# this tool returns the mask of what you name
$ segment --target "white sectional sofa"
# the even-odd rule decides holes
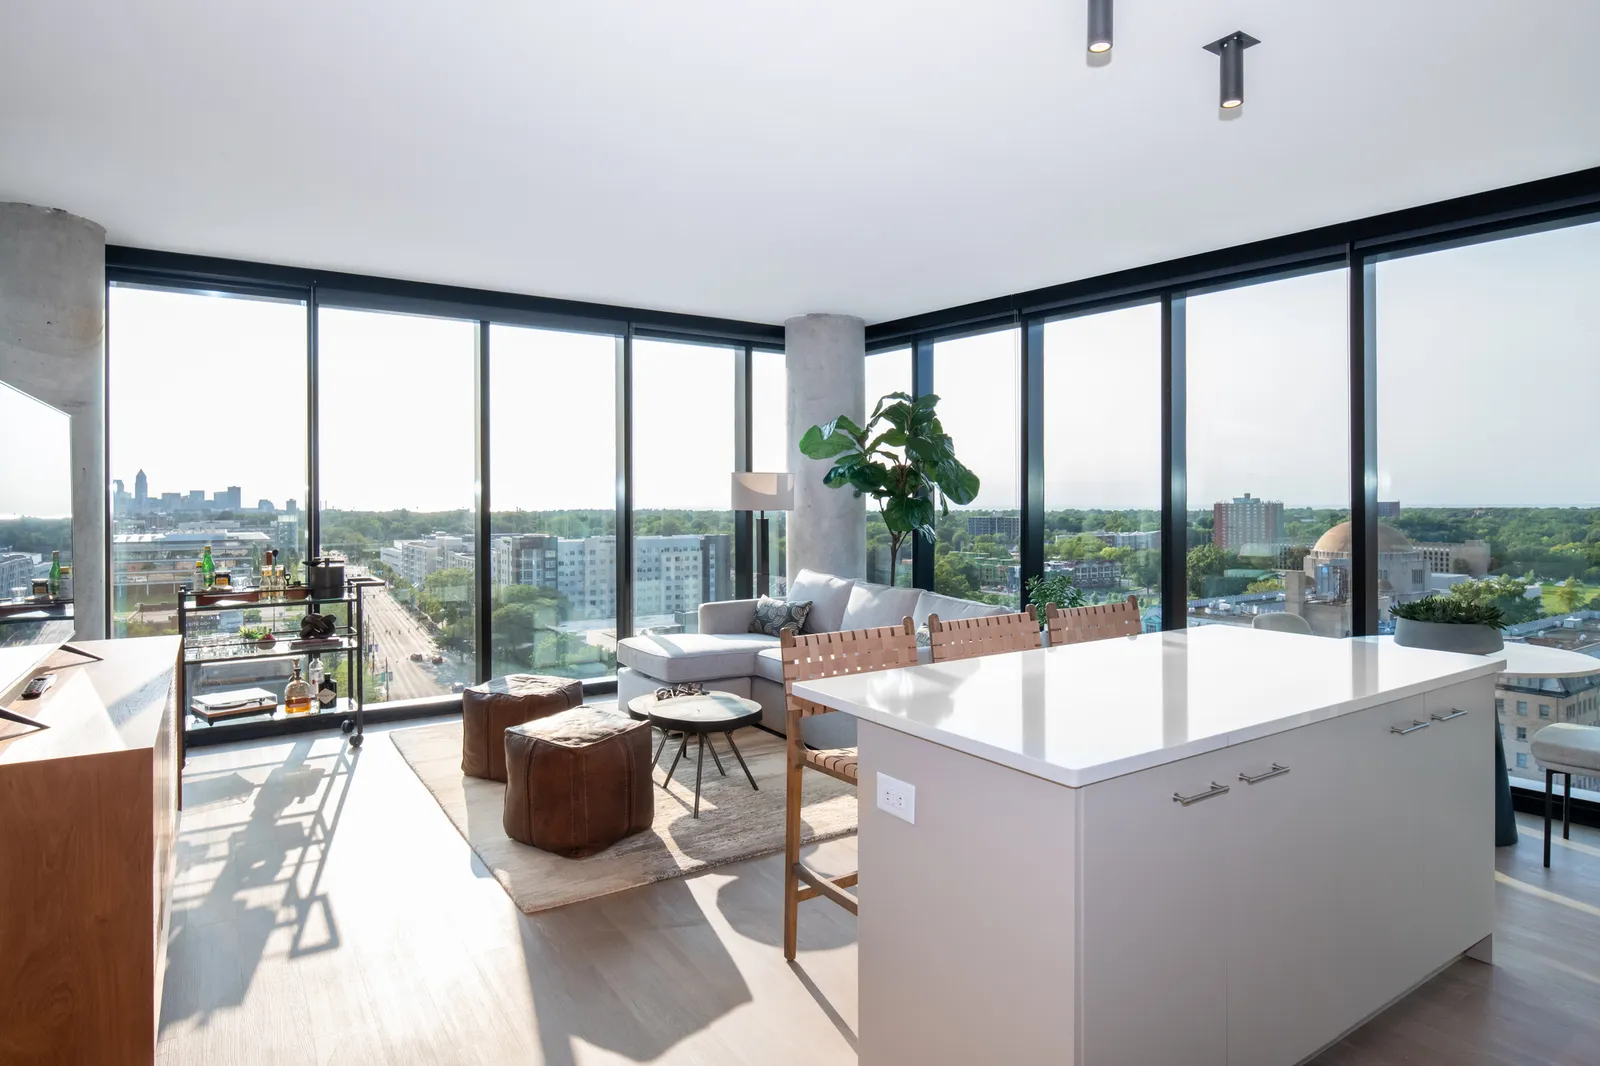
[[[699,682],[709,689],[727,691],[760,702],[764,726],[782,734],[785,728],[784,695],[778,637],[748,632],[757,601],[753,599],[701,604],[699,611],[699,632],[629,637],[618,644],[618,700],[623,703],[670,683]],[[804,632],[824,632],[894,625],[909,615],[920,628],[932,612],[945,619],[1006,613],[1009,608],[950,597],[919,589],[887,586],[803,570],[792,580],[786,598],[793,602],[812,601]],[[835,714],[808,718],[804,724],[804,740],[816,747],[838,747],[854,745],[854,718]],[[919,651],[927,662],[928,648]]]

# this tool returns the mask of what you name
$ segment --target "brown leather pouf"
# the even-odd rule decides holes
[[[505,730],[507,778],[502,825],[510,838],[572,859],[589,856],[632,834],[651,828],[654,810],[649,722],[633,720],[615,711],[581,707]]]
[[[504,733],[507,728],[550,715],[581,705],[583,698],[581,680],[526,674],[512,674],[464,689],[462,698],[463,738],[462,773],[471,776],[505,782]]]

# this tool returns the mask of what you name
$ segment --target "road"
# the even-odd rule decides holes
[[[424,626],[397,601],[387,587],[371,587],[364,592],[365,637],[368,644],[377,643],[378,649],[373,669],[381,672],[386,666],[392,673],[386,699],[401,700],[449,693],[453,682],[461,680],[459,666],[453,663],[436,666],[429,661],[439,650]],[[425,662],[415,662],[409,657],[414,653],[420,654]]]

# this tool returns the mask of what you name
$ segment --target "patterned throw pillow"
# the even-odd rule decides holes
[[[747,631],[753,633],[763,633],[770,636],[779,636],[783,630],[788,629],[800,633],[812,608],[812,601],[796,602],[785,601],[762,596],[757,603],[754,617]]]

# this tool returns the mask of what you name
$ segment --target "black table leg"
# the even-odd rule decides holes
[[[751,785],[753,790],[760,790],[747,766],[733,739],[731,731],[724,735],[744,771]]]
[[[1570,802],[1571,776],[1570,772],[1564,775],[1563,818],[1563,839],[1570,839],[1569,827],[1570,823]]]
[[[666,744],[669,736],[666,730],[662,730],[661,740],[657,748],[652,761],[652,767],[653,769],[659,765],[659,760]]]
[[[721,776],[727,776],[726,771],[720,761],[720,757],[716,751],[714,744],[710,744],[710,750],[717,768]],[[709,732],[701,734],[703,740],[709,740]]]
[[[666,774],[663,784],[663,788],[667,788],[672,779],[672,776],[678,762],[686,751],[688,734],[684,734],[678,750]]]
[[[1553,780],[1554,772],[1546,769],[1546,778],[1545,806],[1544,817],[1544,846],[1543,864],[1547,869],[1550,864],[1551,830],[1553,795]]]
[[[693,817],[697,819],[700,799],[703,765],[706,743],[706,733],[700,733],[698,738],[695,790]]]

